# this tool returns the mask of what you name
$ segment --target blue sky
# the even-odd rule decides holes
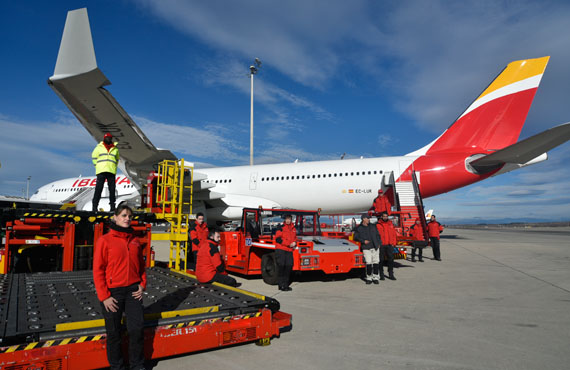
[[[116,1],[5,1],[0,7],[3,83],[0,93],[0,127],[3,139],[0,148],[0,195],[21,195],[31,174],[31,190],[56,179],[93,174],[89,156],[95,142],[45,83],[53,72],[67,11],[82,7],[88,8],[98,65],[112,83],[108,89],[155,144],[201,166],[247,165],[249,156],[249,88],[248,67],[257,56],[264,65],[255,79],[255,111],[256,163],[335,159],[346,153],[347,157],[401,155],[427,144],[447,128],[510,61],[547,55],[552,56],[521,135],[521,139],[570,120],[570,40],[567,36],[570,16],[570,5],[562,1],[308,1],[222,1],[124,0]],[[566,193],[570,183],[570,143],[551,151],[549,161],[426,200],[426,206],[435,210],[441,220],[525,218],[564,220],[570,219],[570,197]]]

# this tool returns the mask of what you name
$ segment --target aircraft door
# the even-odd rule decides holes
[[[249,189],[252,190],[256,190],[257,184],[257,179],[258,173],[256,172],[250,174],[250,180]]]
[[[399,163],[399,176],[397,177],[401,177],[404,173],[413,162],[414,161],[410,159],[408,160],[400,160]],[[411,172],[407,174],[411,176]],[[414,169],[412,168],[409,170],[411,171]]]

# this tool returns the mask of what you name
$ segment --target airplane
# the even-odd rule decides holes
[[[396,181],[405,181],[416,175],[421,194],[425,198],[451,191],[491,177],[546,160],[547,151],[570,140],[570,122],[560,125],[518,142],[520,133],[549,59],[548,55],[540,58],[512,61],[505,68],[448,129],[426,146],[403,156],[336,160],[194,169],[194,212],[203,212],[209,222],[240,219],[243,207],[307,209],[321,209],[322,214],[355,214],[369,209],[385,174],[392,173]],[[104,133],[111,132],[117,140],[121,156],[119,167],[131,182],[134,188],[123,188],[120,197],[138,197],[141,184],[160,160],[178,160],[176,156],[167,150],[156,148],[105,87],[111,83],[97,66],[87,11],[83,8],[68,12],[54,73],[47,82],[97,142],[102,140]],[[52,199],[57,182],[41,187],[32,198],[45,197]]]

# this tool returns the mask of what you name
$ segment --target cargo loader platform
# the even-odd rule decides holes
[[[0,369],[24,369],[28,368],[53,369],[94,369],[108,366],[105,349],[105,331],[101,311],[102,307],[96,296],[91,271],[55,272],[29,274],[10,274],[0,276]],[[291,315],[279,311],[279,304],[275,299],[220,284],[200,284],[193,276],[155,267],[147,270],[147,288],[143,296],[145,319],[145,357],[149,360],[246,342],[257,341],[261,344],[269,344],[270,339],[291,325]]]

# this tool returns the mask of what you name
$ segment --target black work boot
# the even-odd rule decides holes
[[[389,275],[389,279],[392,280],[396,280],[395,276],[394,276],[393,272],[390,272]]]
[[[380,270],[380,280],[385,280],[385,278],[384,274],[382,270]]]

